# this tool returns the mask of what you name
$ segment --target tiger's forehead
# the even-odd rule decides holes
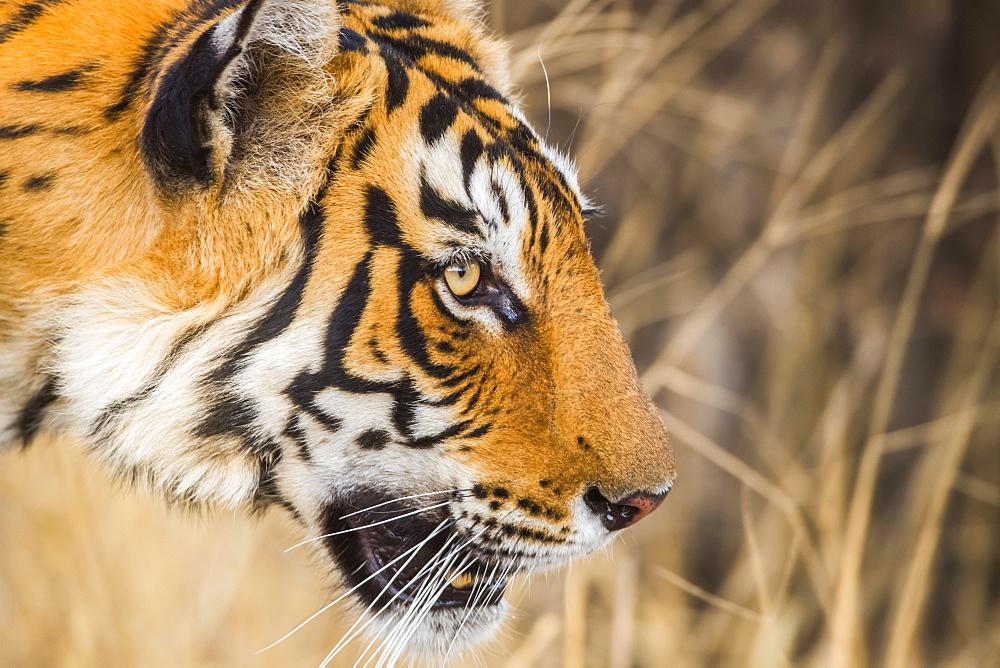
[[[525,257],[541,254],[565,226],[581,234],[581,196],[572,164],[538,138],[509,96],[494,85],[482,60],[489,60],[482,37],[469,32],[470,28],[438,17],[425,17],[366,3],[349,3],[342,21],[339,52],[345,67],[362,67],[369,70],[378,90],[371,108],[355,125],[342,150],[342,162],[379,180],[399,213],[412,214],[399,216],[401,226],[414,235],[427,237],[417,247],[445,252],[449,245],[481,250],[512,266]]]

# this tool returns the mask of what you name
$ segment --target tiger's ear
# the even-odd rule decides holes
[[[250,0],[203,32],[184,53],[169,63],[161,73],[143,126],[142,145],[145,162],[163,193],[190,192],[220,186],[242,190],[262,186],[286,189],[304,176],[298,172],[308,168],[309,151],[319,149],[310,135],[324,131],[322,111],[331,107],[335,82],[325,67],[336,51],[340,23],[334,0]]]

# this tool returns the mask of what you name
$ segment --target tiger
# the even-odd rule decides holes
[[[486,29],[482,6],[470,0],[19,0],[0,2],[0,447],[26,449],[43,430],[78,441],[115,477],[183,507],[241,509],[253,515],[277,506],[294,518],[343,594],[357,627],[400,654],[437,657],[481,645],[509,615],[507,584],[514,576],[551,569],[599,549],[659,506],[675,480],[674,454],[655,405],[644,392],[627,346],[610,312],[583,225],[595,209],[582,193],[573,163],[529,126],[508,75],[506,47]]]

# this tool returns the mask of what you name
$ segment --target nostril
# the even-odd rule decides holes
[[[615,504],[609,500],[596,488],[592,487],[585,493],[584,498],[585,503],[597,516],[608,531],[614,531],[624,528],[633,523],[633,517],[639,510],[631,506]]]
[[[625,497],[616,503],[611,502],[596,488],[592,487],[588,489],[584,496],[585,503],[598,517],[608,531],[615,531],[623,529],[634,524],[648,515],[660,505],[667,493],[655,494],[643,492],[634,493]]]

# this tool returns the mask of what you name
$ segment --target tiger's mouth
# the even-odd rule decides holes
[[[360,511],[349,505],[328,508],[323,525],[324,541],[327,550],[337,563],[346,583],[375,616],[383,610],[416,606],[425,611],[483,608],[500,605],[506,588],[507,569],[474,556],[470,549],[475,541],[475,534],[455,531],[450,517],[441,512],[436,522],[413,508],[389,501],[369,503],[367,498],[360,506],[377,509]]]

